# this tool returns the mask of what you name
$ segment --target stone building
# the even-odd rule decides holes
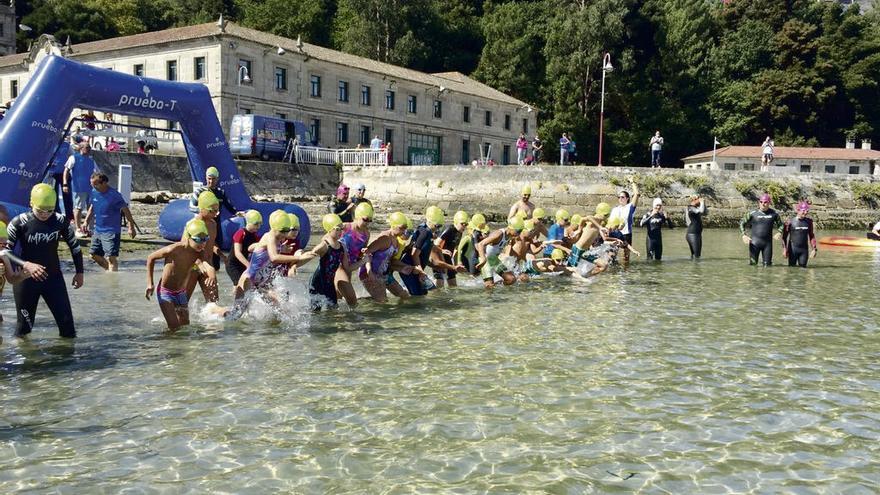
[[[0,102],[14,101],[34,71],[41,52],[54,52],[83,63],[151,78],[203,83],[209,88],[220,121],[226,133],[234,113],[251,113],[305,122],[321,147],[352,148],[359,144],[367,145],[374,136],[391,143],[392,163],[469,163],[491,147],[491,158],[500,163],[515,161],[514,143],[521,132],[533,137],[536,130],[536,111],[528,104],[456,72],[429,74],[262,32],[222,21],[62,47],[52,36],[41,35],[29,52],[0,57]],[[173,127],[176,123],[156,120],[143,122],[116,116],[116,122],[146,124],[164,129]],[[173,142],[175,152],[182,152],[182,145]]]
[[[861,149],[856,149],[854,142],[848,142],[846,148],[774,147],[774,159],[769,169],[773,173],[866,174],[875,174],[880,173],[877,165],[880,160],[880,151],[871,150],[871,141],[863,140]],[[725,171],[761,171],[762,148],[758,146],[727,146],[716,150],[713,162],[713,154],[711,150],[683,158],[684,169],[720,170]]]
[[[10,0],[9,5],[0,5],[0,55],[14,54],[16,51],[16,13],[14,0]]]

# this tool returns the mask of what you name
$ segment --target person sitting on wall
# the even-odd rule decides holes
[[[880,241],[880,221],[879,221],[873,226],[872,231],[867,233],[867,238],[870,239]]]

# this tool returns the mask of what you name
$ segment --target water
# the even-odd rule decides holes
[[[4,324],[0,361],[0,493],[206,493],[745,493],[872,493],[880,483],[880,342],[877,319],[880,256],[874,253],[822,250],[809,269],[749,267],[737,232],[707,231],[704,261],[687,261],[682,230],[667,233],[663,263],[635,262],[628,270],[599,276],[590,284],[551,278],[487,293],[475,284],[401,304],[362,304],[355,313],[307,314],[302,282],[294,282],[294,299],[281,321],[205,322],[174,335],[164,335],[156,302],[143,300],[143,264],[128,261],[119,275],[87,274],[85,287],[72,293],[80,337],[73,345],[61,342],[44,306],[28,343],[11,338],[11,323]],[[14,314],[8,288],[0,306],[8,323]]]

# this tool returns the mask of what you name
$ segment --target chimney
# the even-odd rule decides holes
[[[846,149],[855,149],[855,140],[852,138],[847,138],[846,143]]]
[[[872,150],[872,146],[871,141],[870,139],[862,139],[861,144],[861,149],[864,150]]]

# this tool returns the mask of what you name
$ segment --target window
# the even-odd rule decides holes
[[[245,84],[249,83],[252,77],[252,61],[244,59],[240,59],[239,62],[238,77],[239,82]],[[247,75],[248,79],[246,82],[245,75]],[[241,70],[241,67],[245,67],[245,70]]]
[[[434,100],[433,105],[433,117],[439,119],[443,118],[442,117],[442,101],[438,100]]]
[[[849,169],[849,174],[859,174],[860,172],[860,167],[858,166],[850,166]]]
[[[742,170],[749,171],[754,171],[755,169],[755,164],[753,163],[747,163],[743,164]]]
[[[178,81],[177,70],[177,60],[170,60],[166,62],[166,76],[167,80],[172,81]]]
[[[726,171],[735,171],[736,169],[736,164],[734,163],[724,163],[723,168]]]
[[[470,122],[470,106],[463,106],[462,113],[462,118],[463,122],[468,123]]]
[[[367,106],[371,106],[371,90],[370,86],[362,85],[361,90],[361,105]]]
[[[811,166],[809,165],[802,165],[804,164],[800,165],[800,172],[805,173],[807,173],[811,172]]]
[[[5,35],[4,24],[0,23],[0,37],[5,37]]]
[[[320,125],[321,123],[319,119],[312,119],[310,127],[310,131],[313,141],[317,144],[320,140]]]
[[[18,80],[14,80],[10,81],[10,88],[11,98],[17,98],[19,91],[19,89]]]
[[[825,173],[835,173],[836,171],[836,167],[833,165],[825,165],[824,169],[825,171]]]
[[[144,77],[144,65],[142,64],[135,64],[133,68],[133,75],[140,77]]]
[[[348,82],[344,81],[339,81],[338,92],[338,101],[347,103],[349,100],[348,90],[349,88]]]
[[[321,98],[321,77],[316,75],[311,75],[310,80],[310,96],[316,98]]]
[[[408,98],[407,105],[408,113],[414,114],[417,113],[417,100],[416,96],[413,95],[409,95]]]
[[[175,121],[170,121],[170,120],[166,122],[166,129],[169,130],[174,130],[179,129],[178,123]]]
[[[391,90],[385,90],[385,110],[395,110],[395,92]]]
[[[442,139],[438,136],[427,135],[415,133],[409,133],[409,140],[407,152],[408,154],[408,163],[412,165],[434,165],[442,163],[442,158],[441,154],[442,146]]]
[[[491,126],[492,124],[492,115],[491,111],[487,110],[486,109],[485,114],[484,122],[486,126]]]
[[[287,69],[280,67],[275,67],[275,89],[285,91],[287,90]]]
[[[348,143],[348,123],[337,122],[337,143]]]
[[[205,57],[196,57],[194,60],[194,80],[197,81],[204,80],[206,76],[206,61]]]
[[[253,113],[253,110],[249,108],[241,107],[240,112],[242,113],[240,114],[248,115]]]
[[[368,126],[362,125],[360,129],[360,144],[363,146],[369,146],[371,138],[370,137],[370,127]]]
[[[511,119],[509,114],[505,114],[504,119],[504,130],[510,130],[511,126]]]
[[[491,151],[491,144],[489,143],[484,143],[482,144],[483,152],[483,156],[488,159],[489,155]]]
[[[528,118],[523,118],[522,121],[522,133],[527,135],[529,132]]]
[[[285,113],[276,113],[276,117],[282,120],[286,120],[287,118],[287,114]]]
[[[510,145],[504,145],[503,147],[502,162],[503,165],[507,165],[510,164]]]
[[[462,164],[470,164],[470,154],[469,150],[470,144],[470,139],[462,139],[461,160]]]

